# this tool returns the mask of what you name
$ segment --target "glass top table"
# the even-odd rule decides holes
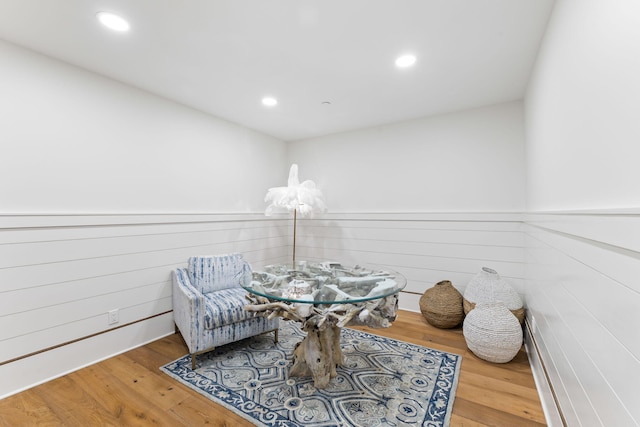
[[[340,327],[352,325],[363,325],[371,327],[389,327],[396,318],[398,303],[398,293],[406,286],[406,279],[398,273],[386,268],[363,266],[346,267],[334,262],[317,263],[298,261],[293,269],[291,264],[266,266],[262,271],[253,271],[251,282],[243,286],[248,292],[247,299],[253,303],[245,306],[245,310],[263,314],[269,317],[280,316],[288,320],[295,320],[302,323],[302,329],[308,334],[294,348],[292,365],[288,376],[312,376],[315,387],[321,389],[327,387],[331,379],[337,375],[337,367],[345,366],[340,343]]]
[[[400,292],[406,285],[406,278],[391,269],[369,266],[363,266],[345,267],[339,263],[331,262],[314,263],[302,261],[297,261],[295,270],[289,265],[273,265],[267,266],[261,271],[253,271],[251,284],[242,287],[252,293],[273,300],[291,303],[301,303],[326,305],[340,303],[355,304],[383,298]]]

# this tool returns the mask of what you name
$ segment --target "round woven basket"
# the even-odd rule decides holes
[[[524,310],[522,300],[518,294],[495,270],[485,267],[483,267],[479,273],[470,281],[465,290],[463,300],[463,305],[464,313],[467,314],[475,308],[476,304],[485,303],[502,302],[512,313],[518,320],[521,325],[524,319]]]
[[[460,324],[464,318],[464,314],[462,302],[462,294],[447,280],[439,282],[432,287],[426,290],[420,299],[419,303],[421,311],[428,323],[439,328],[452,328]]]
[[[506,363],[512,360],[517,354],[522,346],[523,336],[522,327],[516,318],[504,304],[500,302],[479,304],[467,314],[463,324],[463,334],[468,347],[475,355],[484,360],[495,363]]]

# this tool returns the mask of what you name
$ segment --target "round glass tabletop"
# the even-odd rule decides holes
[[[356,303],[383,298],[401,291],[406,285],[406,279],[398,273],[390,269],[371,266],[362,266],[346,267],[338,263],[330,262],[316,263],[297,261],[296,268],[292,270],[291,265],[273,265],[267,266],[261,271],[253,271],[252,280],[248,286],[243,286],[248,292],[271,299],[294,303],[326,304],[345,303]]]

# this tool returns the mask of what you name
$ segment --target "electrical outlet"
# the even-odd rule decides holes
[[[115,309],[108,312],[108,324],[110,325],[115,324],[119,322],[119,310],[117,309]]]

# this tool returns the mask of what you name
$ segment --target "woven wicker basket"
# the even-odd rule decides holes
[[[524,310],[522,300],[518,294],[496,271],[484,266],[479,273],[470,281],[465,290],[463,300],[464,313],[468,314],[477,304],[482,303],[502,302],[513,314],[518,320],[521,325],[524,319]]]
[[[517,354],[522,346],[523,336],[522,327],[516,318],[504,304],[500,302],[479,304],[467,314],[463,324],[463,334],[468,347],[475,355],[484,360],[495,363],[505,363],[511,361]]]
[[[439,328],[452,328],[460,324],[464,318],[464,314],[462,302],[462,295],[447,279],[436,284],[431,288],[427,289],[422,296],[419,303],[421,311],[428,323]]]

